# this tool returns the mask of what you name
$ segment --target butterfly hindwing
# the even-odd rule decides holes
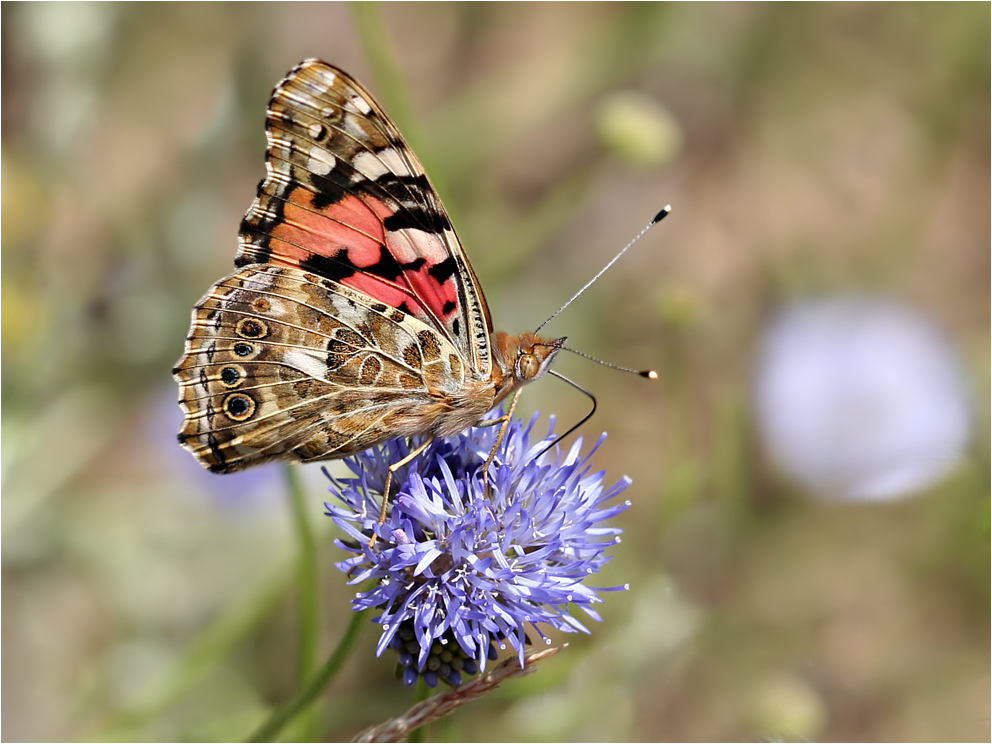
[[[421,166],[400,135],[366,90],[343,71],[316,60],[309,60],[294,68],[274,91],[267,114],[267,174],[241,227],[237,266],[267,263],[297,267],[338,283],[407,314],[440,331],[457,350],[471,373],[486,380],[491,370],[490,334],[491,322],[483,294],[439,200]]]
[[[214,472],[230,472],[274,458],[305,461],[347,456],[390,438],[422,432],[424,415],[435,403],[430,391],[458,391],[467,373],[456,350],[441,334],[415,318],[333,282],[295,267],[249,266],[218,282],[196,306],[184,357],[173,371],[180,384],[180,404],[187,415],[178,439]]]

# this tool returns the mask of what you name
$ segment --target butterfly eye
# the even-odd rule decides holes
[[[540,363],[534,354],[522,354],[518,360],[517,369],[519,378],[526,380],[534,379],[540,372]]]

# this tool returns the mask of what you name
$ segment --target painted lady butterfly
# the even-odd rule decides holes
[[[195,307],[184,354],[174,369],[185,419],[177,438],[207,469],[224,474],[276,459],[301,462],[343,458],[395,437],[452,435],[479,423],[481,417],[510,397],[506,423],[522,386],[545,373],[566,339],[547,340],[529,332],[514,336],[494,331],[484,294],[449,220],[421,165],[371,95],[347,73],[313,58],[296,66],[274,90],[267,112],[266,176],[240,227],[236,271],[215,284]],[[391,472],[423,450],[418,448]]]

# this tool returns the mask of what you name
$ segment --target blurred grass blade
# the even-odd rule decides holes
[[[137,695],[133,703],[116,715],[90,738],[97,740],[119,740],[138,739],[140,732],[188,694],[201,679],[231,653],[272,612],[284,595],[288,587],[288,566],[282,565],[272,572],[257,589],[242,601],[228,608],[190,644],[170,671]]]
[[[350,622],[336,648],[308,687],[301,692],[297,698],[283,708],[278,710],[247,739],[248,742],[261,742],[274,741],[282,729],[316,700],[318,696],[333,679],[357,644],[357,640],[364,625],[365,612],[353,612]]]
[[[371,69],[376,99],[392,120],[429,175],[430,180],[446,205],[450,206],[450,200],[445,199],[447,192],[443,169],[437,167],[427,147],[411,105],[403,78],[393,52],[378,4],[373,2],[362,1],[350,3],[353,19]]]
[[[298,685],[302,687],[312,676],[316,668],[319,640],[319,621],[318,560],[314,531],[309,519],[307,505],[297,468],[288,464],[283,466],[287,484],[298,551],[297,563],[298,627]],[[300,724],[294,734],[294,740],[316,741],[317,716],[315,711],[311,710],[301,717]]]

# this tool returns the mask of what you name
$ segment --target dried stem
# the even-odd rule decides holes
[[[413,731],[446,716],[462,705],[475,701],[494,690],[506,680],[527,675],[536,669],[536,663],[557,653],[563,646],[530,653],[525,656],[524,667],[520,667],[516,656],[505,659],[490,670],[457,687],[415,705],[402,715],[367,729],[354,738],[353,742],[394,742],[403,740]]]

